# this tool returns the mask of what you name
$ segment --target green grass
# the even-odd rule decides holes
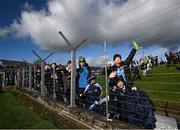
[[[180,103],[180,98],[177,97],[180,97],[180,71],[178,70],[174,67],[168,67],[164,65],[158,67],[154,67],[152,71],[152,75],[149,77],[143,77],[142,75],[142,80],[140,81],[135,81],[135,86],[136,84],[137,88],[144,90],[149,94],[152,99],[157,99],[171,101],[175,101]],[[169,74],[166,74],[167,73]]]
[[[24,106],[22,105],[20,101],[18,101],[14,95],[12,93],[8,92],[3,92],[5,93],[0,93],[0,128],[7,129],[13,128],[14,129],[20,129],[24,128],[33,129],[52,129],[56,128],[53,124],[43,119],[37,114],[29,110]]]
[[[136,87],[139,89],[146,91],[155,104],[155,105],[159,107],[163,106],[163,102],[168,101],[170,108],[168,109],[179,110],[180,112],[180,70],[176,69],[176,66],[170,67],[165,66],[167,65],[161,65],[157,67],[154,67],[152,71],[152,75],[147,77],[142,76],[142,79],[143,80],[137,80],[134,82]],[[105,83],[105,77],[103,76],[101,76],[96,79],[104,89]],[[103,88],[103,90],[105,94],[105,89],[104,90]],[[165,74],[168,73],[170,74]],[[142,71],[141,74],[142,75]]]

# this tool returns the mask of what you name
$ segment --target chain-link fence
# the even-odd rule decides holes
[[[180,93],[179,91],[165,91],[160,89],[162,88],[152,90],[152,88],[140,88],[137,86],[145,86],[148,84],[158,88],[159,84],[165,85],[172,88],[180,85],[180,83],[174,82],[156,81],[158,82],[136,81],[134,82],[134,86],[136,86],[136,89],[127,90],[123,91],[113,87],[108,86],[108,91],[106,91],[106,79],[102,68],[102,75],[97,76],[96,82],[95,77],[91,77],[88,81],[88,84],[85,89],[79,87],[79,78],[77,74],[76,79],[76,84],[75,88],[76,92],[75,101],[77,107],[81,107],[89,110],[94,111],[105,116],[108,114],[108,119],[118,119],[138,126],[144,128],[154,128],[156,120],[155,119],[155,111],[163,113],[167,116],[170,116],[178,118],[180,117],[180,112],[179,108],[180,104],[178,97],[179,97]],[[1,81],[3,81],[0,86],[15,86],[23,88],[41,94],[43,89],[45,96],[56,101],[62,101],[69,106],[70,102],[71,90],[70,84],[71,80],[71,75],[70,68],[68,68],[68,65],[57,65],[56,63],[46,64],[43,67],[44,71],[44,75],[42,75],[41,70],[41,65],[36,63],[31,64],[24,62],[23,65],[17,65],[13,66],[1,65]],[[155,73],[155,75],[178,75],[178,73]],[[156,94],[163,95],[168,95],[163,97],[157,98]],[[44,76],[44,86],[42,86],[42,76]],[[177,100],[171,99],[173,96],[177,98]],[[115,83],[114,86],[117,87]],[[108,79],[108,83],[110,82]]]

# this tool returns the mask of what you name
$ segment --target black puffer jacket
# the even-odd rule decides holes
[[[133,85],[131,73],[130,75],[130,69],[129,67],[136,53],[136,50],[134,49],[132,49],[129,55],[126,59],[125,61],[122,61],[121,66],[114,65],[108,69],[108,75],[110,75],[112,71],[116,71],[117,72],[117,76],[122,76],[126,82],[127,84],[127,85],[131,86]],[[112,87],[114,86],[112,86],[114,82],[113,80],[115,79],[113,78],[109,80],[111,81],[110,82],[109,86]]]

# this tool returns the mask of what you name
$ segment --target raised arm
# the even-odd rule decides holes
[[[136,50],[133,48],[128,56],[124,62],[125,64],[129,66],[131,63],[136,53]]]
[[[132,41],[132,49],[129,55],[124,62],[125,62],[125,64],[129,66],[131,63],[137,51],[140,47],[139,47],[138,43],[137,43],[134,41]]]

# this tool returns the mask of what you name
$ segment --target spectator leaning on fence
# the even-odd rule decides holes
[[[64,92],[65,96],[64,99],[65,103],[70,104],[70,95],[71,81],[71,61],[68,61],[66,65],[66,68],[62,71],[63,77]]]
[[[115,105],[117,105],[117,103],[114,98],[114,86],[115,78],[120,77],[122,77],[125,82],[126,80],[127,87],[133,88],[134,89],[132,82],[132,78],[130,74],[130,69],[129,67],[134,57],[136,52],[139,48],[138,44],[137,43],[133,41],[132,44],[133,42],[133,48],[130,53],[128,57],[127,57],[125,61],[122,61],[121,56],[122,55],[116,54],[113,56],[114,64],[111,68],[112,69],[108,70],[108,74],[110,74],[109,77],[109,105],[111,112],[110,110],[109,116],[110,120],[112,119],[114,115],[114,111],[117,111],[112,107]]]
[[[45,68],[45,85],[47,89],[47,96],[52,96],[53,94],[53,81],[51,77],[52,73],[52,70],[50,66],[49,65],[45,65],[44,70]]]
[[[114,88],[113,95],[110,95],[114,97],[113,98],[110,97],[109,103],[110,102],[115,102],[115,103],[113,107],[114,108],[113,111],[117,112],[115,113],[120,120],[125,121],[129,123],[137,126],[142,128],[149,129],[155,128],[155,123],[156,121],[154,112],[155,112],[154,104],[152,102],[148,96],[144,91],[131,89],[127,85],[123,78],[124,77],[116,77],[115,80],[114,84]],[[113,100],[111,100],[112,98]]]
[[[96,104],[100,99],[103,93],[102,90],[101,85],[100,87],[99,83],[96,82],[96,78],[95,76],[91,76],[88,80],[88,84],[89,83],[86,87],[84,93],[84,94],[86,98],[88,109],[91,110],[96,108]]]
[[[116,103],[116,115],[119,115],[117,116],[120,120],[127,121],[128,111],[125,110],[129,109],[125,107],[127,106],[126,104],[127,100],[126,102],[126,96],[129,92],[130,90],[131,92],[131,87],[127,85],[122,76],[118,77],[115,78],[114,87],[114,91],[112,95],[111,93],[112,98]]]
[[[87,81],[91,74],[91,69],[87,63],[86,62],[85,58],[81,56],[80,56],[78,60],[79,64],[79,68],[77,70],[77,85],[76,83],[77,94],[79,98],[78,100],[81,100],[80,105],[82,105],[84,98],[82,96],[87,85],[88,85],[88,81]]]

